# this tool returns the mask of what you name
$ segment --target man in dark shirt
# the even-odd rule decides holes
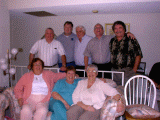
[[[136,74],[139,64],[141,61],[142,56],[142,52],[139,44],[137,40],[136,39],[132,39],[125,34],[126,30],[126,28],[125,24],[121,21],[117,21],[113,24],[112,29],[116,35],[115,37],[111,39],[110,44],[111,59],[112,67],[112,71],[115,71],[124,72],[124,82],[125,84],[128,79]],[[121,77],[117,74],[115,75],[114,76],[114,81],[119,85],[121,85]]]

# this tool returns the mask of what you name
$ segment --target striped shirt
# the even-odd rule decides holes
[[[107,36],[103,35],[100,39],[100,40],[96,37],[95,37],[89,41],[85,50],[83,54],[85,55],[83,56],[87,56],[92,58],[92,62],[94,63],[101,64],[109,63],[110,61],[110,56],[109,43],[111,39],[112,36]]]
[[[58,41],[54,39],[53,40],[51,43],[49,43],[44,39],[41,40],[38,40],[32,47],[30,51],[31,54],[35,54],[37,53],[39,58],[43,60],[44,61],[44,65],[47,66],[52,66],[58,63],[58,53],[60,56],[65,55],[65,52],[63,47],[61,43]]]

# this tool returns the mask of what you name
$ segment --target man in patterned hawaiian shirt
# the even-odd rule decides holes
[[[121,21],[117,21],[113,23],[112,29],[115,33],[115,37],[111,39],[110,43],[111,61],[112,65],[112,69],[113,71],[117,71],[124,72],[124,83],[131,77],[135,75],[140,62],[141,62],[141,58],[143,57],[141,49],[139,44],[137,40],[136,39],[132,39],[125,34],[126,30],[126,28],[125,24]],[[113,78],[115,82],[119,85],[121,85],[121,77],[117,74],[115,74],[114,78]]]

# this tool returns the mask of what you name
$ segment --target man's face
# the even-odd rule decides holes
[[[94,29],[94,32],[96,36],[102,36],[104,32],[104,31],[101,25],[97,24]]]
[[[45,32],[45,38],[48,42],[49,39],[49,41],[53,40],[54,36],[54,32],[50,29],[47,29]]]
[[[77,27],[76,30],[76,34],[78,38],[78,39],[82,39],[82,38],[85,34],[85,33],[82,29],[82,28]]]
[[[115,35],[118,37],[123,37],[125,33],[125,30],[122,25],[118,24],[116,26],[115,24],[114,31]]]
[[[69,24],[65,24],[64,29],[65,36],[66,35],[71,35],[73,27],[72,29],[72,26]]]

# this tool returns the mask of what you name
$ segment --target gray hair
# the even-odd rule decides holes
[[[100,25],[102,28],[103,30],[103,26],[99,23],[97,23],[94,27],[94,29],[96,29],[96,25]]]
[[[94,68],[96,72],[97,73],[98,73],[98,69],[97,65],[91,64],[89,65],[88,65],[86,70],[88,71],[89,68]]]
[[[86,31],[86,30],[84,26],[80,25],[79,25],[75,28],[78,29],[76,28],[81,28],[85,33]]]

